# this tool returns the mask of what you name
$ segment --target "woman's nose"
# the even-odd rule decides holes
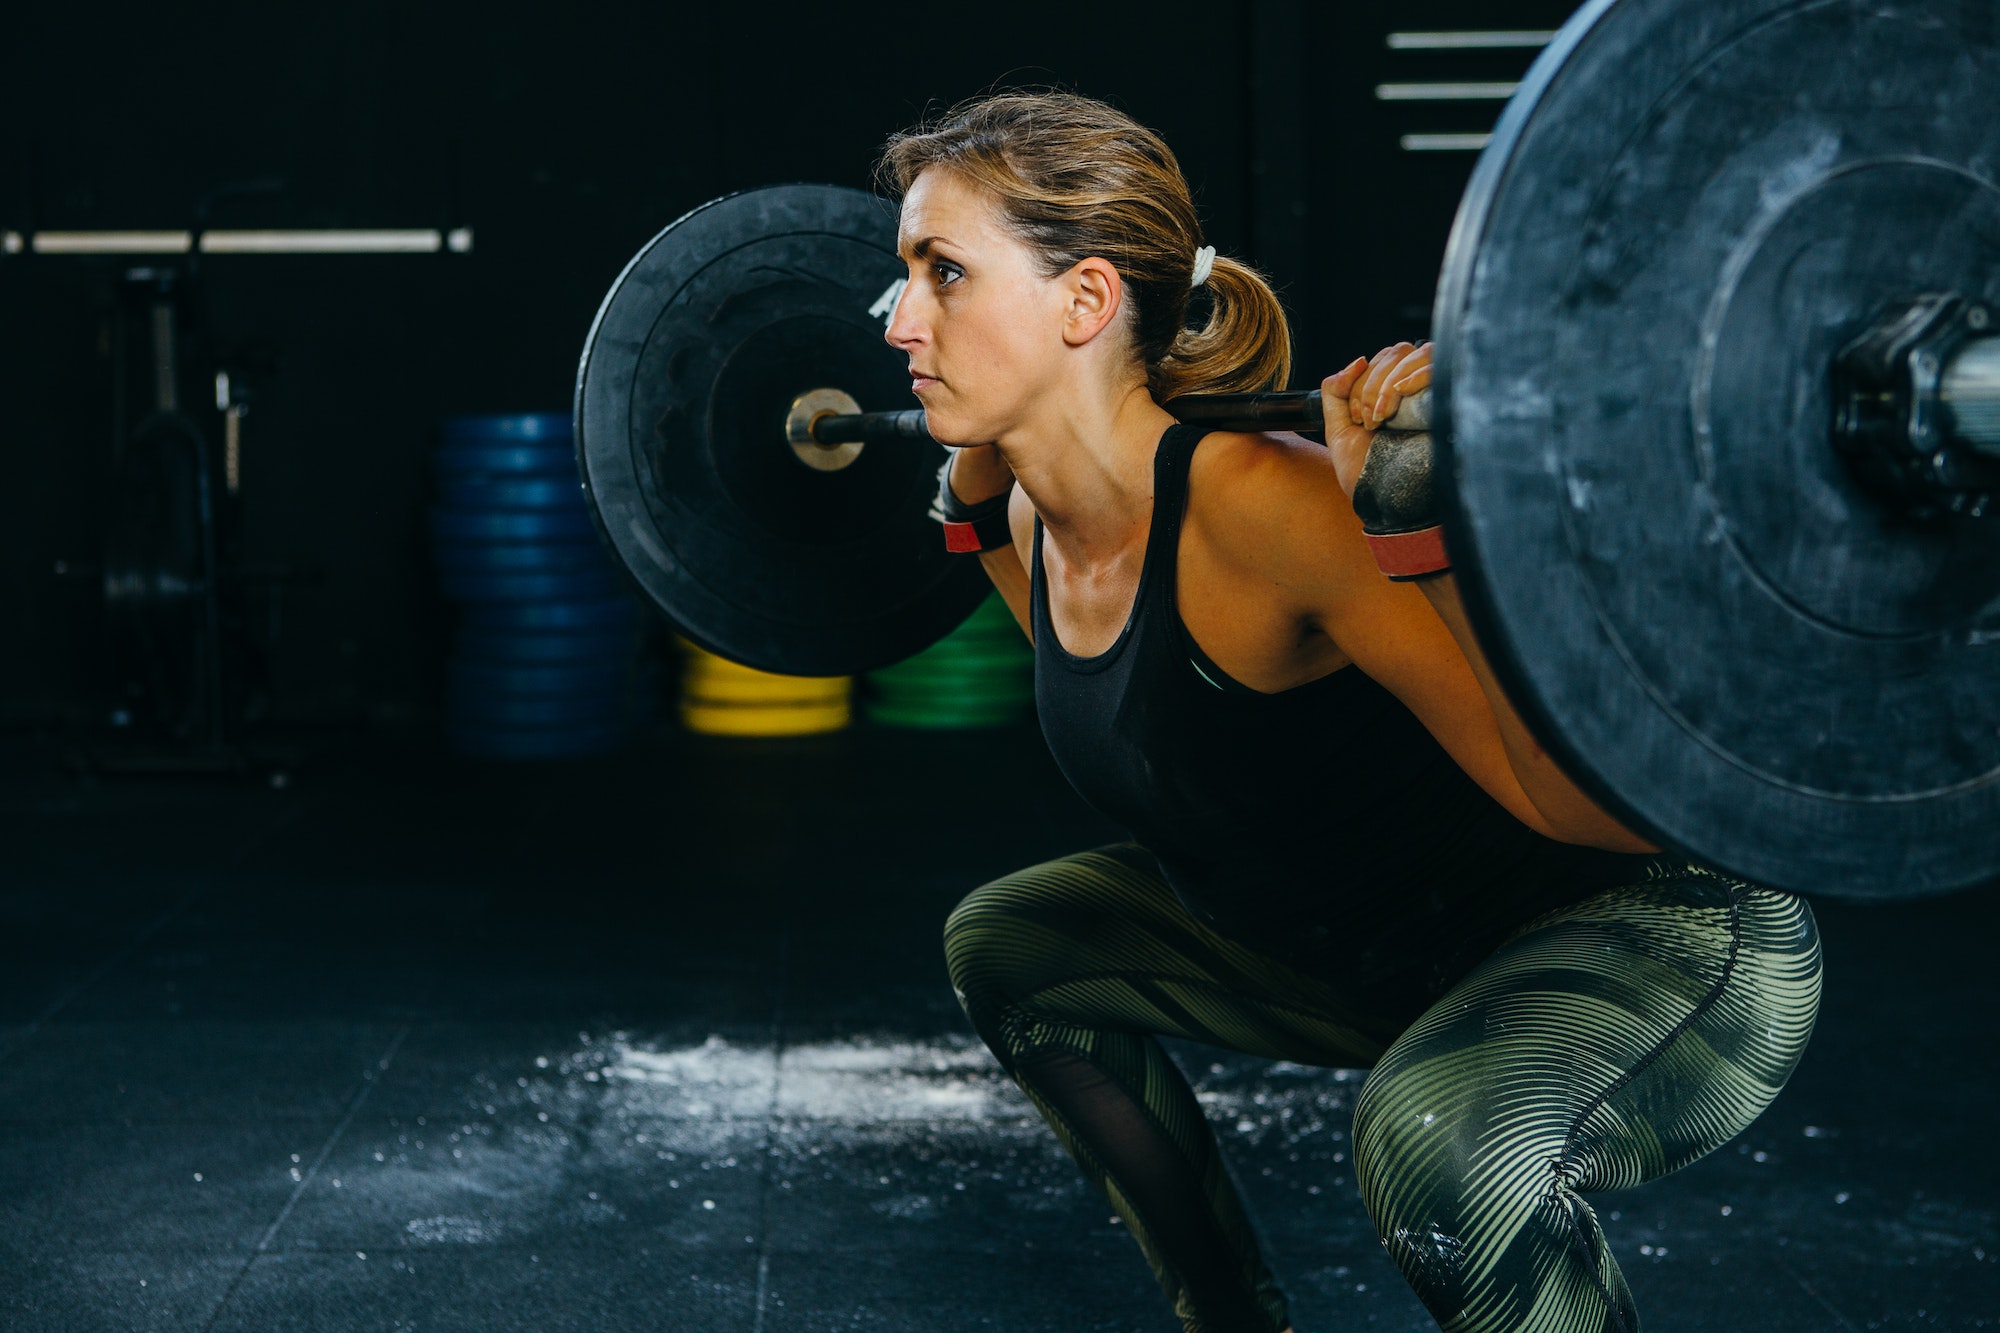
[[[900,295],[890,312],[885,332],[885,340],[900,350],[906,350],[921,340],[922,330],[911,309],[911,303],[907,289]]]

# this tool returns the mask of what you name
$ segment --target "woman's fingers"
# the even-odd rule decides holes
[[[1350,401],[1356,409],[1354,416],[1355,423],[1371,430],[1377,428],[1384,418],[1375,408],[1389,381],[1395,377],[1395,369],[1414,350],[1411,344],[1399,343],[1380,352],[1370,360],[1368,370],[1356,392],[1351,395]]]
[[[1371,434],[1352,419],[1354,399],[1370,366],[1369,359],[1358,358],[1334,375],[1322,381],[1322,405],[1326,442],[1335,463],[1336,473],[1344,490],[1350,494],[1364,463]]]
[[[1371,358],[1359,358],[1322,382],[1323,409],[1330,438],[1338,429],[1340,417],[1362,430],[1373,431],[1395,414],[1403,398],[1423,391],[1431,384],[1432,345],[1403,342],[1381,350]]]
[[[1350,424],[1352,409],[1352,395],[1369,365],[1366,359],[1358,358],[1341,370],[1323,380],[1321,388],[1323,417],[1330,440],[1341,427]]]
[[[1379,352],[1367,361],[1365,369],[1349,395],[1350,416],[1354,425],[1367,429],[1372,429],[1372,424],[1369,420],[1369,407],[1379,391],[1379,386],[1373,383],[1384,354]]]
[[[1385,421],[1396,414],[1404,397],[1412,396],[1428,387],[1431,381],[1432,347],[1428,342],[1408,348],[1410,349],[1389,368],[1370,405],[1376,422]]]
[[[1391,388],[1396,382],[1428,369],[1432,362],[1433,354],[1432,345],[1426,342],[1415,347],[1395,365],[1390,374]]]

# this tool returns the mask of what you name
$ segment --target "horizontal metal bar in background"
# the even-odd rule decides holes
[[[200,235],[199,248],[204,254],[366,254],[468,252],[471,248],[472,232],[461,227],[447,234],[434,229],[207,230]]]
[[[1379,101],[1451,101],[1488,100],[1503,101],[1511,97],[1519,88],[1519,82],[1438,82],[1434,83],[1395,83],[1378,85],[1375,92]]]
[[[1490,133],[1426,133],[1422,134],[1408,134],[1401,137],[1400,145],[1404,151],[1416,152],[1433,151],[1480,151],[1486,147],[1491,138]]]
[[[220,229],[201,232],[127,230],[10,232],[0,233],[0,250],[12,255],[27,250],[37,254],[110,255],[185,254],[197,249],[203,254],[260,255],[390,254],[469,253],[473,247],[473,229],[457,228],[446,232],[435,229]]]
[[[37,231],[29,237],[29,249],[38,254],[120,255],[161,254],[186,254],[192,247],[192,232],[183,231],[110,230],[106,231]]]
[[[1393,32],[1387,35],[1386,44],[1392,50],[1496,49],[1537,49],[1548,45],[1556,34],[1552,31],[1467,31]]]

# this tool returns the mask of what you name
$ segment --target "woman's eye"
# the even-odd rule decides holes
[[[948,285],[964,277],[963,270],[956,265],[948,262],[941,261],[933,264],[933,272],[939,286]]]

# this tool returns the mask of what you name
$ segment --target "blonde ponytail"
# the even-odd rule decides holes
[[[1281,302],[1267,280],[1255,268],[1218,254],[1205,285],[1211,297],[1211,311],[1202,328],[1183,328],[1161,360],[1148,366],[1149,387],[1156,401],[1163,403],[1186,394],[1247,393],[1285,387],[1291,372],[1291,348],[1288,324]]]
[[[1191,194],[1176,158],[1159,136],[1107,104],[1070,93],[1039,91],[996,94],[959,105],[938,120],[891,138],[878,165],[878,179],[889,192],[902,196],[926,168],[948,168],[990,192],[1015,233],[1041,254],[1045,274],[1053,278],[1089,256],[1107,260],[1118,270],[1125,287],[1134,342],[1156,402],[1192,393],[1251,392],[1284,387],[1291,364],[1290,333],[1282,305],[1267,281],[1251,267],[1218,255],[1204,285],[1212,308],[1203,328],[1185,328],[1202,237]]]

